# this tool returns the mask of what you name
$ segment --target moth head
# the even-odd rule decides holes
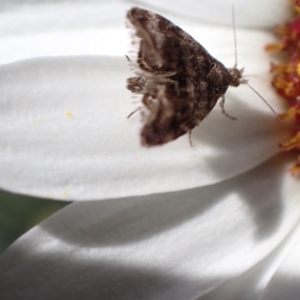
[[[229,73],[231,78],[230,79],[229,85],[232,86],[236,87],[240,85],[241,84],[245,84],[257,94],[268,106],[277,117],[280,122],[281,120],[279,116],[278,116],[274,110],[269,104],[253,87],[249,85],[248,80],[243,78],[242,75],[244,68],[240,69],[240,70],[236,68],[236,64],[233,68],[229,69],[227,69]]]
[[[240,69],[238,69],[235,67],[228,69],[229,73],[231,76],[231,77],[229,85],[232,86],[237,87],[241,84],[243,84],[247,83],[247,80],[243,78],[242,74],[244,70],[244,68]]]

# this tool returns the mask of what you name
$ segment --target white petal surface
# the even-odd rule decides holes
[[[49,56],[76,55],[99,55],[103,54],[124,56],[130,44],[128,30],[125,26],[125,17],[126,11],[131,6],[118,1],[114,1],[107,3],[104,1],[69,1],[58,2],[51,1],[42,3],[27,5],[13,5],[12,7],[8,5],[7,9],[0,12],[0,43],[1,53],[0,62],[1,64],[34,57]]]
[[[299,265],[300,257],[300,223],[294,235],[295,245],[290,251],[287,256],[278,269],[273,277],[270,281],[261,299],[262,300],[282,300],[280,299],[291,300],[298,299],[300,294],[300,263]]]
[[[255,265],[275,248],[295,226],[300,216],[299,187],[298,181],[285,173],[288,166],[277,158],[239,177],[213,186],[174,193],[169,193],[138,198],[117,199],[110,201],[78,203],[70,205],[29,232],[10,247],[0,258],[0,289],[4,299],[54,299],[58,298],[73,299],[194,299],[202,295],[239,275]]]
[[[299,281],[295,280],[295,278],[287,278],[281,282],[279,281],[275,281],[276,285],[271,280],[271,285],[274,289],[274,293],[269,293],[269,289],[267,285],[276,270],[299,239],[300,228],[299,223],[295,227],[275,250],[251,269],[239,276],[227,282],[221,286],[213,290],[204,296],[199,297],[197,300],[235,300],[255,300],[259,299],[263,300],[284,299],[297,299],[299,285]],[[298,265],[299,260],[295,260],[291,266],[290,264],[290,271],[295,269]],[[288,284],[288,288],[284,286]]]
[[[128,30],[125,26],[125,12],[134,4],[130,2],[113,1],[106,3],[106,1],[65,1],[61,2],[51,1],[35,4],[29,2],[26,6],[14,1],[13,4],[6,2],[0,12],[0,45],[1,51],[0,64],[6,63],[28,58],[46,56],[79,55],[117,55],[124,56],[130,45]],[[223,41],[220,51],[227,45],[233,46],[233,35],[231,13],[232,2],[222,1],[178,1],[172,2],[172,6],[160,0],[157,5],[152,2],[154,10],[164,15],[180,26],[188,30],[194,26],[193,34],[205,46],[210,43],[210,39],[217,42],[211,49],[217,49],[218,39]],[[262,3],[255,1],[239,1],[235,4],[238,41],[238,47],[242,46],[245,32],[238,27],[249,19],[243,13],[250,14],[250,20],[262,28],[262,25],[258,22],[261,18],[266,21],[269,17],[273,22],[267,26],[274,26],[274,19],[278,23],[283,22],[280,18],[281,13],[285,18],[289,9],[287,1],[277,0],[269,0]],[[213,24],[214,29],[219,35],[209,33],[208,22]],[[263,50],[255,38],[257,50]],[[225,29],[229,30],[224,40],[223,33]],[[248,57],[248,61],[254,61],[253,54]],[[230,57],[234,58],[234,50],[231,50]],[[228,14],[224,13],[228,8]],[[267,40],[262,43],[263,47]]]
[[[169,0],[139,0],[132,3],[147,5],[154,10],[157,10],[176,13],[198,21],[203,21],[226,25],[232,27],[232,6],[234,6],[234,12],[237,26],[244,26],[254,28],[272,28],[289,20],[293,12],[289,1],[275,0],[266,0],[262,1],[258,0],[254,0],[250,1],[246,0],[203,0],[199,1],[191,0],[174,0],[171,5]]]
[[[164,146],[153,149],[144,149],[139,144],[139,130],[141,126],[138,114],[127,120],[125,116],[137,106],[131,104],[132,99],[130,93],[125,88],[125,79],[130,75],[125,58],[93,57],[69,57],[67,58],[46,58],[25,61],[0,67],[0,81],[2,87],[0,93],[0,165],[1,173],[6,175],[0,178],[0,187],[8,190],[57,199],[100,199],[178,190],[210,184],[229,178],[252,168],[278,152],[278,143],[285,138],[278,133],[278,122],[262,102],[245,87],[238,88],[233,94],[228,93],[227,110],[240,120],[233,121],[223,116],[218,107],[192,135],[194,147],[190,147],[186,136]],[[251,95],[251,104],[242,101]]]
[[[214,183],[236,175],[257,165],[278,152],[277,144],[285,139],[278,131],[278,124],[264,103],[246,86],[226,93],[226,110],[239,119],[235,122],[223,117],[218,107],[193,134],[194,149],[190,148],[186,137],[157,149],[140,149],[138,131],[141,126],[138,113],[128,121],[124,117],[139,105],[139,98],[133,98],[125,88],[125,81],[131,74],[123,54],[128,52],[129,35],[124,26],[125,5],[115,2],[109,4],[92,2],[85,4],[80,1],[72,6],[70,2],[29,6],[21,6],[17,9],[4,11],[0,23],[3,22],[0,41],[3,52],[0,59],[1,64],[31,57],[42,58],[0,66],[1,99],[0,122],[0,170],[7,175],[0,179],[0,187],[11,191],[61,199],[97,199],[146,194],[195,187]],[[269,85],[269,58],[262,48],[272,37],[267,33],[240,29],[238,33],[238,55],[240,66],[246,65],[247,74],[253,74],[260,77],[251,79],[251,83],[277,109],[277,99]],[[232,40],[232,29],[216,27],[188,21],[175,16],[173,20],[194,36],[215,56],[230,67],[234,64],[234,46]],[[72,54],[89,54],[102,53],[112,55],[122,55],[122,58],[109,58],[97,56],[70,57]],[[44,56],[66,55],[65,57],[51,58]]]

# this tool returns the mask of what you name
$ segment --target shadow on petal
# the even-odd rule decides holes
[[[206,161],[210,168],[212,173],[218,178],[228,178],[227,174],[234,169],[240,169],[248,170],[254,166],[249,162],[253,161],[257,166],[279,152],[279,143],[285,140],[287,131],[285,124],[279,122],[273,114],[251,108],[246,102],[231,98],[226,101],[231,103],[228,106],[227,112],[236,117],[238,120],[232,120],[223,115],[220,108],[216,107],[214,111],[208,116],[209,122],[203,121],[197,129],[193,131],[192,137],[196,148],[202,148],[203,146],[207,148]],[[230,169],[230,160],[232,163],[232,169]],[[202,158],[204,153],[201,153]]]
[[[94,258],[89,260],[85,258],[80,259],[80,253],[78,253],[77,259],[67,253],[53,257],[50,253],[45,253],[41,256],[29,257],[14,269],[9,265],[1,264],[0,281],[1,297],[6,300],[13,299],[22,299],[26,300],[37,299],[42,299],[46,300],[55,299],[71,299],[75,300],[88,299],[126,299],[130,300],[151,299],[190,299],[199,294],[198,287],[200,282],[189,278],[185,278],[177,274],[169,274],[154,267],[147,268],[143,265],[137,266],[131,265],[127,265],[119,261],[105,261]],[[20,249],[19,257],[23,257],[22,249]],[[209,278],[205,279],[209,282]]]
[[[71,204],[26,234],[15,243],[0,257],[0,290],[6,299],[30,299],[35,298],[54,299],[60,296],[68,299],[194,299],[208,292],[251,268],[269,254],[286,236],[299,219],[299,209],[288,207],[291,199],[285,196],[282,190],[287,163],[285,159],[277,157],[241,176],[207,187],[178,192],[115,200]]]
[[[58,218],[56,222],[43,222],[40,227],[55,236],[64,240],[68,243],[80,245],[84,247],[103,247],[138,242],[152,237],[158,234],[179,228],[193,220],[200,227],[194,230],[200,235],[206,226],[207,222],[211,222],[210,218],[211,212],[220,205],[224,208],[224,213],[219,213],[214,220],[216,226],[222,226],[224,218],[230,220],[240,218],[239,205],[244,205],[245,214],[252,222],[251,228],[256,229],[250,235],[259,240],[267,239],[275,233],[282,220],[283,204],[281,189],[283,176],[287,170],[287,162],[286,157],[277,157],[245,174],[218,184],[199,188],[170,193],[157,194],[141,197],[135,197],[120,199],[113,199],[108,201],[76,203],[68,207],[68,218]],[[227,199],[232,202],[232,197],[240,203],[232,212],[226,207]],[[65,212],[63,210],[55,215]]]

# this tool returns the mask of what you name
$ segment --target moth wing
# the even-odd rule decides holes
[[[187,73],[189,75],[193,76],[195,72],[194,64],[192,64],[184,58],[197,55],[197,66],[204,72],[209,70],[209,62],[205,59],[201,59],[201,57],[209,57],[213,62],[214,58],[196,41],[187,33],[167,19],[155,13],[136,7],[127,12],[127,17],[133,26],[134,27],[136,36],[140,38],[140,42],[138,56],[138,64],[141,69],[150,72],[170,72],[174,71]]]
[[[155,146],[169,142],[190,131],[202,121],[214,106],[220,96],[224,94],[215,84],[208,79],[213,68],[217,66],[226,70],[222,64],[216,60],[197,42],[189,35],[180,28],[160,15],[138,8],[132,8],[127,14],[128,19],[134,27],[135,33],[139,38],[139,49],[137,62],[142,74],[144,70],[147,83],[144,90],[139,92],[143,95],[143,104],[149,109],[144,119],[145,123],[141,133],[142,142],[143,146]]]

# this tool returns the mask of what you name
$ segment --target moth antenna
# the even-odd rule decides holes
[[[235,63],[234,68],[238,67],[237,66],[237,44],[236,33],[235,20],[234,9],[234,5],[232,5],[232,18],[233,26],[234,38],[235,56]],[[279,121],[281,121],[280,117],[278,115],[268,102],[251,86],[250,87],[249,83],[245,80],[242,82],[248,85],[247,86],[259,96],[267,105],[270,109],[275,115]]]
[[[267,105],[275,115],[279,121],[282,121],[278,115],[268,102],[251,86],[250,86],[248,82],[244,82],[247,86],[255,92]]]
[[[232,19],[233,25],[234,39],[235,55],[235,63],[234,68],[238,67],[237,66],[237,46],[236,31],[235,22],[234,9],[234,5],[232,5]]]

